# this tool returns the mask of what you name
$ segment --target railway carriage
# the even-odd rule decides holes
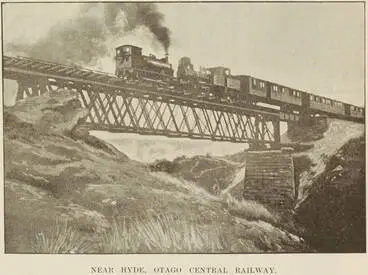
[[[258,78],[250,77],[250,81],[251,83],[249,89],[249,94],[252,95],[263,98],[265,98],[268,96],[267,89],[267,82]]]
[[[310,95],[310,109],[313,110],[321,111],[327,113],[331,113],[341,115],[345,115],[346,111],[343,103],[336,101],[323,97],[314,95]]]
[[[286,103],[295,105],[300,106],[302,105],[302,92],[297,90],[293,89],[283,86],[277,84],[271,83],[270,86],[271,90],[270,92],[270,96],[271,100],[273,100]]]
[[[350,116],[354,118],[364,118],[364,109],[360,107],[352,106],[351,104],[350,109]]]

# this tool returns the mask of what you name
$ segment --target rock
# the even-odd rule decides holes
[[[332,172],[338,172],[343,170],[343,167],[340,165],[339,165],[333,169]]]
[[[11,123],[11,127],[14,129],[20,128],[26,126],[33,129],[35,133],[41,134],[43,133],[48,134],[52,133],[57,134],[69,134],[81,119],[82,120],[86,118],[88,114],[88,110],[83,108],[80,103],[77,92],[59,89],[55,92],[48,92],[40,96],[32,97],[19,101],[13,107],[6,108],[4,118],[4,123],[7,127]]]

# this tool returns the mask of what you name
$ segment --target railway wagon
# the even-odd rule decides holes
[[[225,67],[220,66],[206,69],[211,72],[211,81],[213,94],[217,97],[221,99],[236,99],[239,97],[241,84],[239,79],[231,75],[230,69]]]
[[[236,77],[230,75],[226,77],[226,95],[233,99],[237,101],[242,100],[241,85],[241,80]]]

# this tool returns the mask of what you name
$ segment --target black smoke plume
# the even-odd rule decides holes
[[[132,31],[138,27],[143,26],[147,27],[157,40],[161,43],[167,53],[170,46],[170,30],[164,26],[164,15],[158,11],[156,4],[152,3],[108,3],[104,4],[105,12],[105,23],[112,32],[117,34],[122,31]],[[119,22],[116,20],[122,11],[125,16],[125,22],[124,26],[119,26]]]
[[[161,44],[167,53],[170,43],[170,32],[168,28],[164,26],[164,15],[158,11],[157,5],[151,3],[88,3],[81,6],[77,17],[53,26],[42,38],[32,43],[9,43],[4,46],[11,51],[21,52],[31,57],[61,63],[68,64],[75,63],[93,65],[101,58],[107,56],[110,50],[106,44],[106,40],[112,35],[118,38],[142,26],[148,27],[148,29]],[[101,16],[96,15],[96,10],[104,13]]]

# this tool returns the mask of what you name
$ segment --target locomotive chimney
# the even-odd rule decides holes
[[[165,62],[168,63],[169,63],[169,55],[168,51],[165,51]]]

